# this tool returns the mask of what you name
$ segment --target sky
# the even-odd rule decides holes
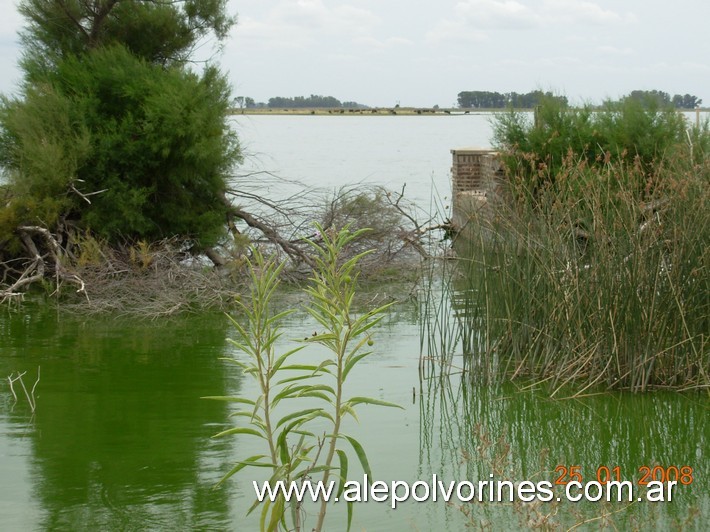
[[[374,106],[454,107],[460,91],[526,92],[541,89],[565,95],[574,103],[599,102],[606,98],[616,98],[637,89],[699,96],[710,107],[710,1],[698,0],[440,0],[229,0],[228,9],[239,18],[220,54],[214,55],[209,42],[200,51],[214,58],[228,74],[235,96],[248,96],[261,103],[274,96],[291,97],[317,94]],[[20,51],[16,34],[24,22],[16,11],[16,0],[0,0],[0,94],[14,93],[21,75],[16,66]]]

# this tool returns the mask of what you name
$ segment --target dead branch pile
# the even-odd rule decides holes
[[[362,272],[365,277],[384,280],[389,276],[400,277],[404,268],[410,271],[417,266],[420,260],[438,253],[438,239],[430,239],[430,232],[440,226],[429,226],[431,219],[420,222],[422,215],[404,196],[405,188],[397,192],[388,190],[380,186],[348,186],[332,191],[313,189],[303,190],[281,201],[265,201],[263,197],[240,190],[231,190],[232,203],[245,202],[247,207],[233,207],[233,217],[247,225],[241,229],[251,242],[270,247],[272,252],[291,262],[291,268],[286,270],[286,274],[297,279],[307,276],[312,266],[310,241],[318,243],[322,237],[313,229],[316,221],[326,230],[349,226],[353,231],[364,228],[370,230],[351,245],[343,260],[365,251],[372,251],[361,262]]]
[[[378,186],[370,187],[356,186],[333,191],[301,190],[288,198],[277,201],[269,200],[262,194],[243,188],[230,191],[229,238],[216,248],[196,250],[191,240],[174,238],[151,243],[141,241],[127,243],[120,247],[110,246],[93,235],[64,227],[53,233],[40,225],[18,227],[17,232],[25,249],[24,253],[9,255],[0,250],[0,302],[19,300],[32,285],[44,286],[45,294],[56,298],[63,308],[86,313],[109,312],[115,314],[135,313],[155,317],[191,310],[229,307],[233,302],[234,295],[242,290],[245,277],[242,270],[252,245],[260,246],[263,252],[288,263],[283,275],[298,282],[308,277],[314,264],[312,242],[318,243],[322,237],[314,230],[316,221],[326,230],[337,230],[348,225],[353,231],[363,228],[371,229],[351,245],[346,260],[355,254],[372,250],[361,262],[363,277],[378,281],[402,280],[404,273],[416,271],[422,257],[428,257],[435,247],[427,237],[438,226],[418,223],[415,208],[404,199],[404,189],[395,193]]]
[[[89,289],[90,297],[83,301],[76,297],[66,298],[62,301],[62,307],[69,310],[85,313],[139,314],[153,318],[174,314],[180,312],[210,309],[225,309],[232,304],[235,296],[242,288],[241,276],[231,275],[228,267],[217,269],[207,262],[191,256],[184,251],[184,246],[175,238],[147,245],[143,244],[119,250],[108,250],[103,253],[104,260],[78,267],[77,271]]]

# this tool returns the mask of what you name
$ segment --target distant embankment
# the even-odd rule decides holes
[[[337,116],[343,115],[358,116],[386,116],[390,115],[413,116],[443,116],[477,114],[506,111],[503,109],[480,109],[436,108],[392,107],[394,108],[382,107],[378,108],[258,108],[232,109],[230,114],[236,115],[240,114],[251,115],[314,115]]]
[[[344,115],[353,116],[388,116],[392,115],[403,116],[451,116],[487,114],[510,111],[510,108],[443,108],[389,107],[367,108],[247,108],[242,109],[236,108],[230,110],[231,115],[305,115],[338,116]],[[704,114],[710,112],[710,107],[694,110],[679,110],[679,112]],[[516,108],[515,111],[534,112],[534,108]]]

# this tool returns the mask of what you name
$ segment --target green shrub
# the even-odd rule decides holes
[[[59,211],[80,226],[93,229],[111,242],[142,239],[155,240],[176,235],[194,238],[201,245],[211,246],[223,235],[226,213],[223,195],[229,170],[239,158],[238,143],[226,120],[230,92],[226,80],[214,69],[208,67],[201,77],[182,68],[158,66],[137,58],[120,45],[94,50],[81,57],[70,57],[61,62],[44,84],[28,87],[22,100],[4,100],[1,112],[0,158],[19,197],[29,196],[39,205],[48,201],[61,203]],[[52,226],[57,214],[30,209],[27,221]]]
[[[546,99],[536,108],[534,116],[513,110],[495,116],[493,124],[493,144],[501,152],[510,174],[524,180],[532,195],[536,197],[542,188],[554,185],[562,169],[581,160],[590,166],[601,167],[614,160],[639,169],[642,179],[634,185],[642,189],[646,184],[643,178],[651,175],[663,166],[666,159],[674,159],[675,154],[685,152],[688,139],[687,122],[673,107],[660,107],[657,101],[645,101],[627,97],[618,102],[607,101],[599,109],[588,105],[571,109],[557,99]],[[640,174],[622,172],[619,177],[636,177]]]

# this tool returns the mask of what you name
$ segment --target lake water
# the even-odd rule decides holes
[[[255,385],[221,357],[240,356],[228,339],[235,335],[223,314],[191,315],[155,320],[71,317],[35,303],[19,309],[0,308],[0,530],[255,530],[259,516],[244,517],[254,495],[250,481],[263,478],[259,471],[243,470],[217,490],[212,486],[236,461],[263,451],[254,438],[241,435],[212,440],[210,436],[235,424],[227,404],[200,399],[203,395],[255,395]],[[700,394],[598,394],[579,399],[549,400],[543,392],[477,384],[454,369],[463,365],[458,347],[448,344],[450,371],[443,377],[426,362],[420,373],[420,357],[434,355],[420,342],[421,309],[416,299],[397,305],[374,334],[376,352],[354,371],[348,383],[354,395],[367,395],[401,405],[403,409],[361,407],[359,424],[348,424],[347,431],[362,441],[377,480],[431,480],[433,473],[446,481],[497,478],[555,481],[557,466],[578,466],[585,480],[595,479],[599,467],[620,468],[623,480],[639,481],[643,467],[693,467],[693,483],[677,488],[673,503],[511,505],[498,503],[447,504],[443,502],[405,502],[393,511],[385,502],[356,504],[353,530],[459,530],[468,524],[502,530],[530,528],[543,517],[566,528],[589,518],[588,528],[601,526],[703,529],[710,522],[708,396]],[[450,117],[239,117],[235,120],[247,150],[259,156],[248,160],[242,171],[266,171],[314,186],[335,187],[354,182],[378,183],[398,189],[406,182],[415,199],[428,204],[433,187],[447,195],[451,148],[488,144],[489,128],[485,115]],[[291,340],[305,337],[317,328],[301,311],[289,318],[280,348],[293,347]],[[14,401],[7,377],[22,371],[29,392],[41,368],[34,415],[18,382],[13,385],[19,401]],[[344,507],[336,505],[329,511],[328,530],[344,530]],[[281,296],[282,305],[297,308],[304,298],[290,292]],[[283,193],[284,186],[265,178],[275,195]],[[316,360],[320,353],[306,349],[303,359]],[[351,479],[361,478],[354,467]]]
[[[450,172],[452,161],[451,149],[478,147],[490,148],[491,139],[491,113],[465,115],[420,117],[422,116],[288,116],[238,115],[234,118],[235,128],[239,133],[246,159],[239,173],[263,172],[259,177],[260,191],[278,198],[298,190],[297,186],[283,181],[296,181],[308,187],[316,187],[327,190],[355,184],[381,185],[399,192],[406,185],[406,197],[426,209],[433,197],[444,198],[450,194]],[[272,180],[268,174],[278,176],[282,181]]]

